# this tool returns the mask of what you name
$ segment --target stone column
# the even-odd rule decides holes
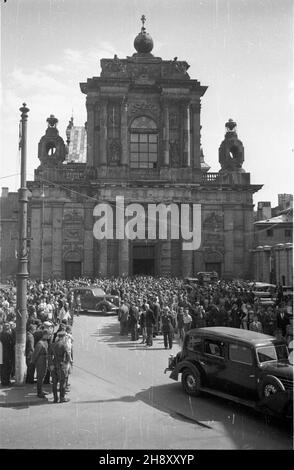
[[[163,142],[164,146],[163,165],[165,166],[169,166],[169,111],[168,104],[164,102],[163,109]]]
[[[129,273],[129,239],[126,238],[122,240],[119,240],[119,255],[118,264],[119,264],[118,268],[119,276],[128,275]]]
[[[188,103],[186,103],[183,108],[183,122],[184,126],[183,131],[183,140],[184,138],[183,146],[184,166],[189,167],[191,166],[190,143],[190,108]]]
[[[201,168],[200,159],[200,115],[201,105],[199,100],[199,103],[193,103],[191,107],[192,121],[192,141],[191,150],[192,160],[191,165],[195,168]]]
[[[169,212],[167,215],[167,238],[166,240],[162,240],[160,244],[160,252],[161,250],[160,256],[161,262],[160,271],[161,275],[166,276],[167,276],[171,275],[172,271],[171,256],[171,215]]]
[[[86,202],[85,205],[84,240],[84,258],[83,275],[90,278],[93,274],[94,269],[93,266],[93,251],[94,247],[93,226],[93,212],[94,202]]]
[[[229,278],[233,276],[234,258],[234,211],[232,207],[226,206],[224,209],[224,246],[225,250],[224,257],[224,276]]]
[[[86,104],[87,112],[87,165],[90,166],[94,166],[94,125],[95,106],[94,101],[92,97],[87,96]]]
[[[122,102],[121,105],[121,144],[122,148],[121,157],[121,165],[128,165],[128,160],[129,162],[128,155],[128,127],[127,116],[128,106],[126,102]]]
[[[107,239],[103,239],[98,241],[99,252],[98,271],[98,275],[101,276],[106,276],[108,271],[107,268],[107,264],[108,260],[107,253],[108,244]]]
[[[53,213],[52,214],[53,223],[52,230],[52,275],[54,279],[58,279],[62,278],[62,231],[63,209],[63,204],[53,204],[52,209]]]
[[[95,103],[94,114],[94,146],[93,165],[96,169],[99,165],[100,153],[99,148],[100,150],[100,133],[99,129],[100,115],[100,107],[98,102]]]
[[[252,229],[254,221],[253,216],[253,204],[249,204],[238,208],[240,211],[243,210],[243,257],[244,261],[243,272],[243,277],[250,279],[252,276],[252,256],[251,249],[253,245],[253,229]]]
[[[101,98],[100,101],[100,140],[100,156],[99,161],[100,165],[107,165],[107,99],[105,98]]]
[[[181,254],[182,273],[182,277],[187,277],[192,276],[193,272],[193,260],[194,252],[191,250],[184,250],[183,247],[183,239],[182,243]],[[189,222],[191,227],[192,208],[190,206],[190,210],[189,212],[190,216],[190,220]]]

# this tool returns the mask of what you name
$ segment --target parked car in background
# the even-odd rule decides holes
[[[293,365],[289,359],[289,352],[284,342],[278,340],[271,336],[246,330],[226,327],[206,327],[191,330],[186,334],[182,349],[175,357],[170,356],[167,370],[171,371],[170,378],[177,381],[180,374],[184,391],[189,395],[196,396],[203,392],[215,395],[266,412],[280,415],[287,418],[293,418]]]
[[[211,283],[216,282],[219,280],[219,276],[218,276],[217,272],[213,271],[211,272],[198,272],[196,276],[197,276],[199,285],[203,285],[207,283]]]
[[[110,295],[106,294],[103,289],[99,288],[95,286],[88,286],[86,287],[80,286],[70,289],[74,292],[74,296],[80,295],[81,303],[81,311],[85,313],[92,313],[113,314],[117,314],[120,306],[120,296]]]
[[[287,299],[287,301],[292,301],[293,303],[293,285],[288,285],[290,286],[282,286],[283,296],[284,299]]]
[[[261,305],[275,305],[276,301],[276,285],[274,284],[265,283],[261,282],[253,282],[249,284],[249,285],[252,290],[254,294],[254,297],[258,300]]]

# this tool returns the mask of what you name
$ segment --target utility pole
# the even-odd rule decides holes
[[[21,152],[21,185],[19,191],[19,239],[18,262],[17,285],[17,302],[16,325],[15,367],[15,371],[16,385],[21,385],[25,382],[26,374],[25,352],[26,340],[27,303],[27,290],[28,268],[27,245],[27,214],[28,192],[26,185],[26,170],[27,148],[27,121],[29,109],[27,108],[25,102],[20,109],[21,113],[21,140],[20,144]]]

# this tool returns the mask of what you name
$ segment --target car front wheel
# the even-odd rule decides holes
[[[106,314],[108,310],[106,305],[103,305],[101,309],[102,313],[105,314]]]
[[[201,392],[200,391],[202,383],[201,378],[200,372],[197,370],[192,370],[188,368],[187,368],[183,370],[181,379],[183,387],[185,391],[188,395],[195,396],[199,396]]]
[[[269,378],[265,378],[264,382],[262,384],[261,393],[261,397],[264,399],[270,398],[273,395],[279,392],[284,390],[283,387],[278,380],[273,377],[267,377]]]

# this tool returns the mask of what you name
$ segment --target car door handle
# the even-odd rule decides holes
[[[254,378],[255,376],[256,375],[252,374],[248,376],[251,378]]]

